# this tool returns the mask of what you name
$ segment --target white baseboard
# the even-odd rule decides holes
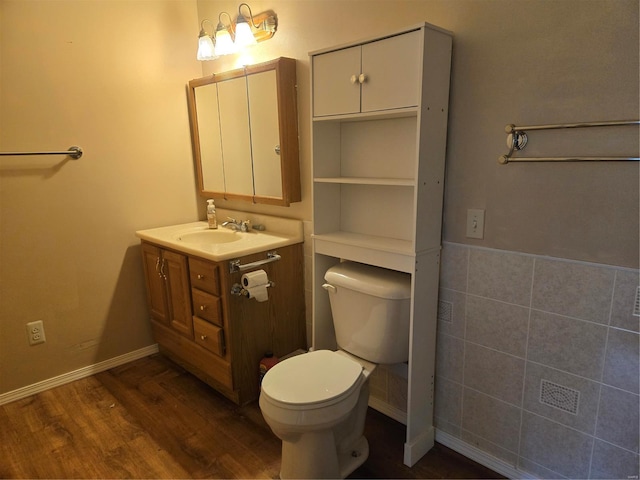
[[[508,464],[501,460],[445,432],[440,430],[436,430],[435,440],[445,446],[486,467],[510,479],[536,479],[536,477],[517,469],[512,465]]]
[[[42,381],[0,395],[0,405],[6,404],[61,385],[72,382],[129,362],[154,354],[158,352],[158,345],[154,344],[132,352],[95,364]]]
[[[533,480],[538,478],[527,473],[517,469],[513,466],[443,431],[435,429],[435,441],[496,472],[508,478],[515,479],[526,479]],[[395,420],[406,425],[407,419],[407,413],[394,407],[375,397],[370,396],[369,401],[369,406],[374,409]],[[405,456],[406,454],[406,444],[405,446]]]

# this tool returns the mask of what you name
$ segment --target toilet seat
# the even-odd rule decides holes
[[[320,408],[337,403],[349,396],[360,387],[363,369],[362,365],[344,356],[329,350],[319,350],[290,358],[279,363],[268,371],[262,382],[262,395],[268,397],[270,403],[289,409],[307,409]]]

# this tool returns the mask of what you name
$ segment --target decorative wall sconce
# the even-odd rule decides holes
[[[203,61],[212,60],[220,56],[235,53],[241,49],[269,39],[274,35],[277,29],[277,18],[274,12],[268,11],[258,14],[254,17],[248,4],[242,2],[238,8],[238,15],[234,24],[231,16],[226,12],[221,12],[218,17],[219,21],[215,29],[211,34],[207,33],[204,27],[207,22],[213,27],[213,23],[207,19],[202,20],[199,36],[197,59]],[[229,22],[226,26],[222,21],[222,15],[228,16]],[[244,5],[248,11],[248,18],[240,11]]]

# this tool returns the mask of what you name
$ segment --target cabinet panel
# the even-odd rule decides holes
[[[341,185],[340,230],[342,231],[411,241],[413,239],[415,222],[412,208],[414,189],[409,187],[374,186],[368,185]]]
[[[260,196],[282,198],[282,170],[280,156],[280,138],[278,118],[278,105],[276,96],[268,94],[277,90],[276,72],[273,70],[255,74],[247,77],[247,85],[250,109],[251,141],[253,160],[253,171],[255,195]]]
[[[189,260],[189,267],[191,286],[214,295],[220,295],[220,280],[218,266],[212,262],[191,257]]]
[[[415,177],[417,148],[416,117],[401,118],[360,122],[345,122],[341,124],[340,142],[341,176],[348,177],[361,177],[370,178],[381,177],[411,179]]]
[[[223,331],[222,329],[203,320],[197,317],[193,317],[194,325],[195,341],[208,350],[220,356],[224,356],[224,342]]]
[[[421,81],[421,53],[420,40],[422,36],[419,30],[362,45],[362,73],[367,76],[362,88],[362,112],[418,106]]]
[[[221,302],[219,297],[206,293],[194,288],[192,291],[192,295],[194,314],[208,321],[220,326],[223,326],[222,312],[221,307]]]
[[[200,127],[199,135],[198,139],[201,159],[201,166],[202,182],[208,190],[218,192],[225,192],[224,176],[220,173],[224,171],[223,166],[222,146],[218,110],[218,92],[216,84],[212,84],[204,85],[194,90],[195,102],[199,107],[196,112],[197,119],[197,123]]]
[[[360,86],[359,82],[351,83],[351,77],[360,75],[360,67],[361,55],[360,46],[357,46],[313,57],[313,106],[314,116],[322,116],[360,112]]]
[[[222,393],[231,394],[234,387],[232,372],[232,365],[222,357],[209,351],[192,340],[188,339],[181,335],[176,334],[166,327],[156,322],[152,322],[154,336],[160,347],[161,353],[166,354],[175,361],[193,373],[207,381],[211,380],[228,390]]]
[[[164,265],[165,280],[167,289],[168,310],[170,315],[170,323],[171,327],[188,337],[193,337],[193,328],[188,270],[187,261],[186,256],[165,250],[162,254]]]
[[[164,280],[160,273],[161,265],[161,250],[157,247],[143,242],[142,247],[143,263],[147,288],[147,302],[150,310],[151,316],[155,319],[168,324],[165,286]]]
[[[221,134],[223,141],[222,145],[225,186],[225,191],[248,196],[253,196],[251,144],[246,77],[241,77],[223,81],[217,83],[218,91],[220,127]]]

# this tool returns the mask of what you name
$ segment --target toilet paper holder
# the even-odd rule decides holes
[[[249,298],[249,291],[244,288],[240,283],[234,283],[231,288],[230,294],[237,296],[243,296],[247,298]],[[275,282],[271,281],[269,281],[265,286],[268,288],[273,287],[275,286]]]

